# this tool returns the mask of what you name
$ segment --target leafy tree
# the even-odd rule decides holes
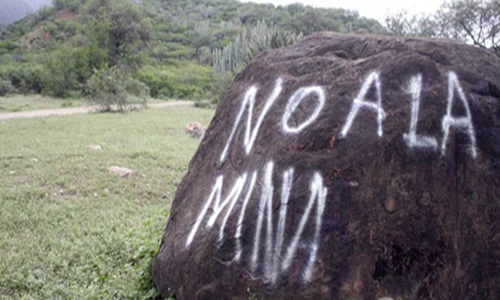
[[[479,47],[492,49],[500,56],[500,0],[458,0],[460,1],[449,2],[445,4],[443,8],[438,12],[436,20],[442,30],[439,34],[443,36],[468,41]]]
[[[71,91],[78,89],[78,83],[72,59],[74,51],[71,47],[65,47],[60,50],[52,52],[45,58],[44,63],[43,88],[42,92],[46,95],[50,95],[54,97],[65,98],[69,97]]]
[[[409,14],[407,10],[402,10],[392,15],[386,16],[385,21],[385,26],[388,34],[396,36],[424,37],[429,37],[436,36],[437,34],[436,22],[433,16],[424,14],[419,15],[415,15]]]
[[[10,81],[0,79],[0,97],[6,96],[8,94],[15,92],[15,88],[14,87],[11,83]]]
[[[435,13],[430,15],[411,15],[404,11],[386,18],[386,27],[388,32],[393,35],[410,36],[417,36],[440,37],[455,39],[467,42],[479,47],[490,49],[500,56],[500,0],[459,0],[447,2]]]
[[[74,12],[78,12],[78,10],[89,0],[52,0],[52,5],[56,11],[62,10],[66,9]]]
[[[114,67],[96,70],[94,74],[89,80],[87,86],[87,91],[89,96],[89,100],[99,106],[104,111],[114,111],[112,110],[124,111],[128,109],[137,107],[133,105],[138,105],[142,106],[146,105],[147,87],[141,82],[132,78],[126,69],[121,68],[118,66],[112,66]]]
[[[114,1],[110,0],[91,0],[82,8],[84,19],[84,23],[88,25],[93,24],[96,26],[100,25],[107,35],[105,43],[100,42],[108,47],[108,66],[112,67],[120,64],[124,64],[135,69],[139,68],[141,63],[140,53],[148,44],[151,39],[151,26],[148,21],[144,19],[140,10],[136,4],[129,0]]]

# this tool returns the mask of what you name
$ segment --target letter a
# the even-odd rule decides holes
[[[448,81],[448,95],[447,114],[443,117],[442,124],[442,128],[444,135],[442,142],[442,154],[444,154],[446,150],[446,147],[449,135],[449,131],[450,127],[455,127],[463,130],[469,135],[471,156],[475,159],[477,155],[476,144],[476,140],[470,111],[467,100],[460,84],[458,80],[457,75],[453,72],[449,72]],[[452,116],[452,108],[454,97],[454,92],[456,88],[459,97],[465,108],[466,116],[458,117]]]
[[[352,125],[353,121],[361,108],[364,107],[373,110],[377,112],[377,117],[378,129],[377,133],[380,138],[383,134],[382,123],[386,116],[386,115],[382,107],[381,98],[381,88],[379,76],[379,72],[371,72],[368,76],[358,94],[354,100],[351,110],[348,116],[347,121],[344,126],[341,132],[341,136],[345,137],[349,131]],[[368,92],[370,87],[373,83],[375,84],[377,101],[376,103],[372,102],[365,101],[365,97]]]

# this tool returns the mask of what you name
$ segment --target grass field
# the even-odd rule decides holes
[[[149,278],[149,266],[151,258],[158,247],[176,189],[200,141],[185,134],[185,124],[195,120],[207,126],[214,111],[187,107],[173,107],[164,109],[138,111],[125,114],[96,114],[26,119],[14,119],[0,122],[0,299],[148,299],[156,294]],[[131,168],[136,172],[126,179],[108,172],[107,168],[113,165]]]
[[[56,99],[39,95],[21,95],[17,94],[15,95],[11,95],[7,97],[0,97],[0,113],[13,112],[36,110],[45,109],[51,109],[67,107],[80,106],[85,105],[85,101],[81,100],[71,99],[62,100],[60,99]]]
[[[43,95],[28,95],[14,94],[6,97],[0,97],[0,113],[4,113],[26,111],[52,109],[84,106],[92,105],[84,99],[60,99],[42,96]],[[148,98],[146,103],[150,104],[171,101],[176,101],[176,99],[158,99]]]

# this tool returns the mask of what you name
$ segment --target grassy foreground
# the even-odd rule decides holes
[[[146,110],[124,114],[97,114],[10,120],[0,122],[0,299],[146,299],[156,295],[149,279],[149,266],[151,258],[158,246],[176,189],[199,142],[185,133],[185,124],[195,120],[207,126],[214,111],[185,107],[172,107],[167,109]],[[130,168],[136,172],[126,179],[110,173],[107,168],[113,165]]]
[[[7,97],[0,97],[0,113],[14,112],[35,110],[48,109],[64,108],[66,107],[81,106],[85,104],[84,101],[75,99],[68,99],[64,100],[56,99],[39,95],[30,95],[14,94]]]

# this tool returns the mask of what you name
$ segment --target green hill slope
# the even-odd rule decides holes
[[[0,62],[4,67],[0,72],[0,80],[10,81],[19,92],[41,92],[55,96],[67,97],[74,94],[85,95],[87,81],[96,70],[119,64],[134,64],[134,75],[149,87],[150,95],[154,97],[196,98],[208,97],[213,87],[212,69],[215,63],[220,63],[221,57],[214,61],[214,51],[231,46],[232,52],[244,52],[236,40],[246,39],[245,33],[253,32],[265,40],[273,30],[278,32],[281,41],[294,41],[289,36],[305,35],[324,30],[348,33],[384,33],[384,29],[377,21],[360,16],[357,12],[341,9],[326,9],[300,5],[276,6],[269,4],[243,3],[233,0],[54,0],[53,7],[43,9],[30,17],[4,28],[0,36]],[[243,43],[256,43],[253,52],[273,46],[250,40]],[[226,60],[232,66],[231,71],[239,64],[227,55]],[[45,0],[21,0],[40,5]],[[0,0],[5,5],[8,0]]]

